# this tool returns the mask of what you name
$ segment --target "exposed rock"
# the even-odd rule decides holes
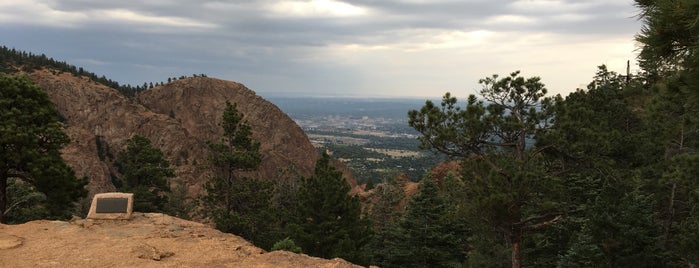
[[[174,253],[170,251],[161,252],[161,251],[150,245],[146,244],[140,244],[142,245],[137,245],[133,250],[133,251],[138,258],[156,260],[154,261],[159,261],[164,258],[167,257],[174,255]]]
[[[404,196],[402,200],[400,200],[394,209],[397,211],[404,211],[412,196],[418,193],[420,183],[412,182],[407,174],[403,173],[398,173],[394,178],[399,187],[403,190]],[[458,161],[445,161],[434,166],[429,173],[432,176],[429,178],[435,180],[442,191],[443,189],[444,178],[449,174],[458,175],[460,172],[460,166]],[[359,185],[353,188],[352,192],[356,192],[360,198],[360,200],[366,211],[371,212],[376,204],[378,203],[383,190],[383,185],[379,184],[373,189],[366,191],[362,190],[363,185]]]
[[[130,220],[100,220],[80,219],[69,222],[55,221],[35,221],[18,225],[0,225],[0,258],[2,267],[186,267],[345,267],[360,267],[340,259],[327,260],[294,253],[278,251],[268,253],[237,236],[220,232],[202,224],[156,213],[135,213]]]
[[[76,172],[78,177],[87,176],[90,180],[88,187],[90,194],[115,191],[112,180],[119,176],[113,164],[117,152],[125,148],[126,141],[134,134],[142,135],[150,139],[154,145],[162,150],[166,158],[176,169],[176,175],[187,183],[190,196],[201,193],[203,183],[211,176],[209,171],[201,165],[207,162],[208,148],[205,142],[219,140],[223,131],[219,126],[226,100],[237,103],[239,111],[245,115],[244,119],[251,125],[254,138],[261,143],[262,164],[259,170],[245,175],[266,179],[275,179],[279,170],[294,165],[300,175],[310,176],[319,155],[302,130],[293,120],[276,107],[239,83],[210,78],[198,77],[182,79],[141,93],[134,99],[129,99],[113,89],[67,73],[57,74],[46,69],[27,74],[33,81],[46,90],[60,114],[64,117],[67,131],[72,141],[62,152],[65,160]],[[337,163],[352,186],[356,185],[356,181],[347,168]]]
[[[460,165],[458,161],[446,161],[436,165],[431,169],[429,173],[431,176],[437,183],[441,190],[444,190],[444,185],[443,187],[444,179],[450,174],[455,176],[459,176],[460,172]]]
[[[23,239],[19,237],[12,235],[0,233],[0,250],[17,248],[23,245]]]

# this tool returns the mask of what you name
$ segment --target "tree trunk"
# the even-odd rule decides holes
[[[675,212],[674,204],[675,198],[676,193],[677,183],[673,183],[668,207],[668,215],[665,223],[665,227],[664,240],[663,244],[666,248],[669,246],[670,236],[670,232]]]
[[[7,178],[4,176],[0,176],[0,223],[5,223],[5,218],[4,214],[6,209],[7,203],[7,196],[6,192],[7,188]]]
[[[522,262],[521,264],[522,258],[522,245],[523,241],[522,230],[519,228],[515,228],[510,238],[510,239],[512,246],[512,257],[511,255],[512,268],[521,268],[522,266]]]

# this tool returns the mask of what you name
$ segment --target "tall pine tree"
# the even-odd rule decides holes
[[[273,185],[268,182],[252,178],[241,176],[241,172],[256,170],[261,162],[261,156],[259,150],[260,144],[252,139],[252,129],[243,119],[243,115],[238,112],[236,104],[226,102],[221,125],[224,132],[222,140],[218,142],[209,142],[209,146],[212,153],[209,162],[214,171],[214,176],[205,183],[206,196],[201,197],[203,205],[203,214],[211,218],[220,231],[238,234],[259,246],[267,249],[271,248],[277,237],[269,237],[276,230],[275,219],[272,208]]]
[[[170,192],[170,188],[168,178],[174,177],[174,171],[170,166],[169,162],[165,159],[161,150],[152,146],[151,141],[147,138],[139,135],[135,135],[127,141],[127,148],[117,154],[116,165],[119,171],[123,175],[121,185],[117,185],[117,189],[121,191],[134,193],[134,210],[141,212],[163,212],[167,210],[168,198],[167,194]]]
[[[552,100],[544,97],[547,91],[539,77],[523,78],[517,70],[504,78],[496,75],[479,80],[483,87],[479,94],[485,100],[480,100],[474,95],[470,95],[464,107],[457,106],[457,99],[447,92],[439,106],[428,100],[421,109],[409,111],[409,125],[420,132],[421,147],[464,159],[464,190],[469,191],[466,202],[471,206],[467,218],[474,224],[486,224],[505,239],[505,243],[511,248],[511,263],[513,268],[522,267],[522,249],[526,234],[546,228],[559,222],[565,214],[565,208],[560,207],[555,193],[559,186],[559,181],[545,167],[540,153],[547,148],[534,148],[531,143],[541,131],[545,130],[550,122]]]
[[[362,218],[360,200],[355,196],[348,195],[350,184],[342,178],[342,173],[330,165],[330,157],[324,152],[322,156],[317,162],[314,173],[311,177],[304,179],[298,191],[297,222],[290,227],[293,240],[302,248],[303,252],[314,256],[326,258],[340,257],[359,264],[365,264],[369,261],[365,245],[369,242],[371,235],[370,223]]]
[[[453,203],[448,202],[433,179],[426,177],[422,181],[418,192],[408,204],[404,216],[395,226],[384,233],[385,239],[384,248],[379,249],[383,259],[379,260],[382,267],[460,267],[466,259],[466,235],[464,223],[451,216],[456,209]]]

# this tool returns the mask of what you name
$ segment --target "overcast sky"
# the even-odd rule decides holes
[[[479,90],[478,79],[497,73],[503,75],[519,69],[525,77],[540,76],[550,92],[564,95],[587,84],[600,64],[606,64],[612,70],[625,73],[627,60],[631,60],[633,69],[637,52],[633,38],[641,26],[632,0],[345,0],[278,1],[218,0],[0,0],[0,44],[53,57],[120,82],[134,85],[165,80],[169,77],[204,73],[209,76],[240,82],[263,96],[296,95],[375,97],[439,97],[448,91],[462,98]]]

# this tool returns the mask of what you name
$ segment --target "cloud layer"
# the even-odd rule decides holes
[[[140,84],[144,82],[165,80],[169,77],[200,73],[241,82],[262,94],[337,96],[404,96],[435,97],[449,91],[462,97],[478,90],[477,79],[496,73],[504,74],[521,69],[525,76],[541,76],[551,92],[565,94],[588,82],[599,64],[608,64],[612,70],[625,70],[625,61],[635,59],[633,37],[641,25],[635,18],[636,11],[630,0],[429,0],[350,0],[270,1],[223,0],[215,1],[156,0],[142,1],[45,0],[9,1],[0,1],[0,34],[3,45],[48,55],[108,76],[123,83]]]

